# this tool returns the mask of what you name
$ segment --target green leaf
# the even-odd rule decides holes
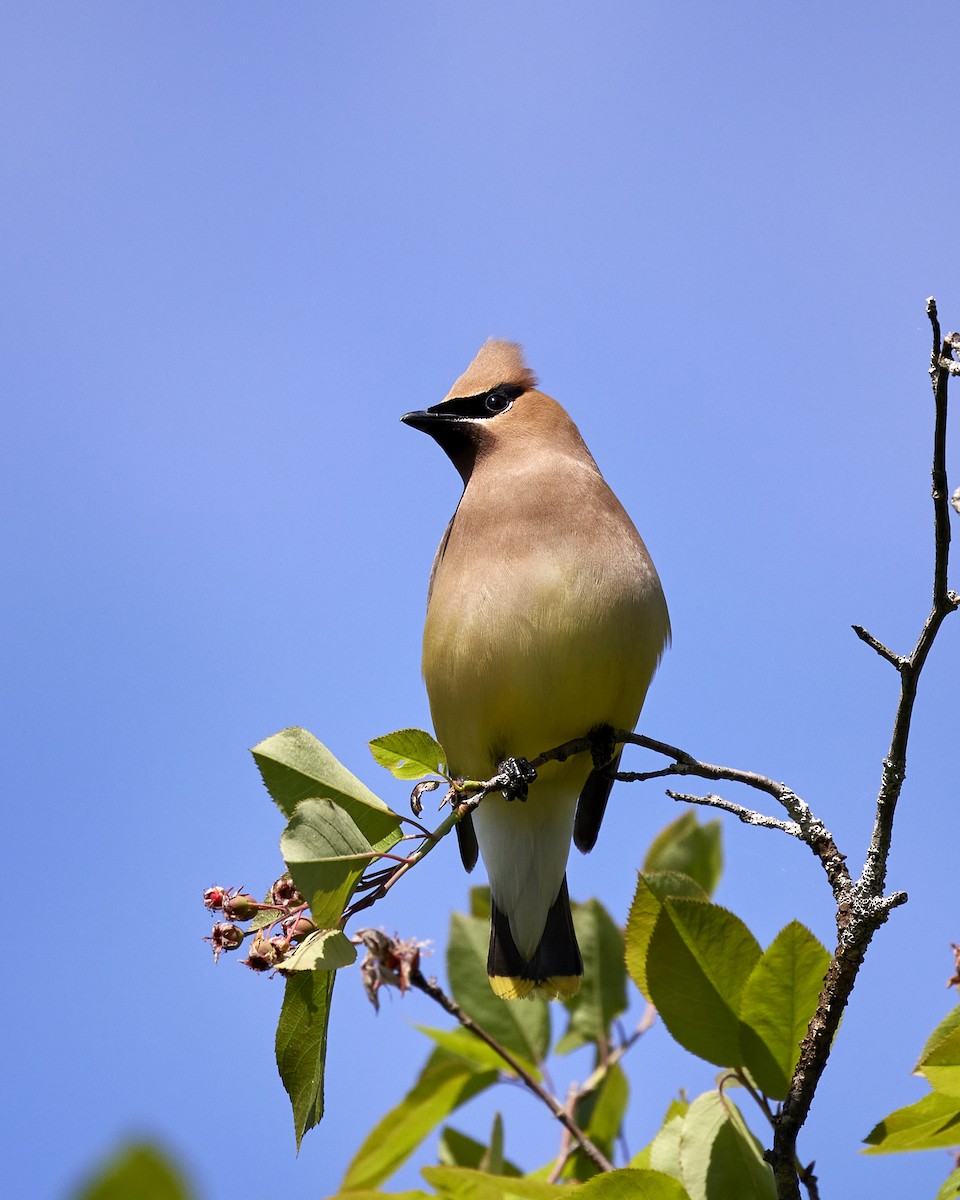
[[[678,873],[661,872],[650,874],[640,874],[627,922],[625,942],[625,959],[627,968],[634,982],[643,995],[649,999],[649,989],[646,972],[647,950],[664,901],[669,897],[690,897],[704,901],[708,899],[706,892],[691,877]]]
[[[287,915],[286,910],[272,905],[272,888],[265,897],[263,903],[271,906],[258,911],[248,924],[248,930],[254,930],[267,927],[274,924]]]
[[[437,1045],[451,1054],[459,1055],[476,1066],[486,1069],[509,1071],[507,1064],[498,1053],[466,1028],[460,1027],[450,1030],[444,1030],[418,1025],[414,1025],[418,1030],[430,1038]]]
[[[470,888],[469,893],[468,912],[471,917],[478,917],[489,923],[491,907],[491,893],[488,885],[478,885]]]
[[[190,1200],[192,1193],[173,1161],[157,1146],[147,1142],[135,1141],[123,1146],[109,1159],[100,1165],[93,1177],[84,1182],[72,1194],[73,1200],[129,1200],[132,1196],[140,1200]]]
[[[514,1170],[518,1176],[522,1173],[511,1164],[507,1164],[504,1155],[504,1133],[502,1115],[497,1111],[494,1115],[488,1152],[481,1164],[481,1168],[493,1174],[512,1174]],[[504,1170],[507,1165],[512,1166],[512,1171]]]
[[[397,778],[403,780],[414,780],[429,775],[440,775],[446,777],[446,756],[442,746],[426,731],[418,729],[404,729],[370,740],[369,746],[376,762],[387,769]]]
[[[960,1004],[949,1012],[937,1026],[926,1042],[915,1070],[919,1071],[927,1057],[950,1035],[960,1027]]]
[[[376,851],[386,851],[398,841],[400,820],[382,801],[336,759],[334,755],[308,731],[298,727],[292,727],[266,739],[253,748],[252,753],[269,794],[287,817],[292,817],[299,802],[309,798],[322,798],[332,801],[347,812]]]
[[[495,1175],[517,1178],[522,1176],[521,1170],[503,1158],[503,1127],[501,1115],[496,1113],[494,1119],[489,1146],[485,1145],[449,1126],[443,1129],[438,1149],[438,1156],[442,1165],[467,1167]]]
[[[297,973],[287,979],[276,1035],[276,1058],[280,1076],[292,1104],[296,1141],[298,1150],[305,1132],[319,1123],[322,1117],[324,1102],[323,1085],[330,1006],[335,976],[335,971]]]
[[[448,1166],[461,1166],[483,1171],[481,1164],[488,1149],[484,1144],[447,1125],[442,1131],[437,1152],[440,1164]]]
[[[809,930],[794,920],[780,932],[753,968],[745,988],[739,1015],[757,1034],[770,1054],[763,1056],[747,1052],[746,1064],[757,1083],[768,1097],[781,1100],[786,1097],[789,1081],[799,1058],[800,1044],[815,1011],[830,957],[828,952]]]
[[[938,1026],[928,1041],[914,1071],[924,1076],[937,1091],[955,1097],[960,1097],[960,1012],[960,1006],[951,1012]]]
[[[279,965],[278,970],[283,974],[300,971],[329,971],[352,965],[357,956],[357,948],[340,929],[320,929],[306,937]]]
[[[688,1193],[679,1181],[661,1172],[645,1169],[624,1168],[596,1176],[573,1192],[574,1200],[690,1200]]]
[[[577,1101],[574,1111],[574,1119],[577,1124],[608,1159],[612,1158],[614,1145],[620,1133],[629,1098],[629,1085],[622,1069],[616,1064],[607,1071],[599,1087]],[[599,1168],[585,1153],[581,1148],[577,1148],[564,1169],[564,1178],[588,1179],[597,1174]]]
[[[497,1081],[497,1072],[477,1070],[463,1059],[438,1050],[431,1055],[413,1088],[399,1104],[384,1116],[370,1132],[349,1166],[340,1186],[342,1191],[377,1186],[395,1172],[424,1139],[458,1107]]]
[[[369,1189],[366,1188],[348,1191],[340,1191],[326,1198],[326,1200],[437,1200],[435,1193],[428,1193],[418,1189],[399,1192],[384,1193],[374,1188]]]
[[[772,1171],[763,1159],[761,1147],[746,1125],[739,1111],[730,1099],[716,1091],[699,1096],[691,1105],[682,1125],[680,1154],[683,1184],[693,1200],[776,1200],[776,1190]]]
[[[644,874],[659,872],[683,873],[694,879],[708,895],[713,895],[723,868],[721,821],[717,818],[701,825],[694,810],[689,810],[658,833],[651,845],[641,868]]]
[[[314,922],[320,928],[334,928],[338,923],[345,906],[359,879],[371,862],[372,846],[345,809],[326,799],[306,799],[298,805],[281,839],[280,850],[297,888],[309,904]]]
[[[487,980],[486,967],[489,921],[452,913],[447,953],[447,969],[451,990],[456,1001],[475,1021],[503,1046],[515,1055],[539,1078],[537,1067],[545,1059],[550,1043],[550,1021],[548,1003],[540,998],[516,1002],[505,1002],[495,995]]]
[[[651,998],[673,1038],[693,1053],[720,1066],[738,1067],[745,1065],[745,1042],[759,1043],[759,1039],[739,1019],[740,1000],[749,975],[761,956],[761,949],[750,931],[732,912],[708,902],[685,899],[668,899],[663,906],[647,951],[647,973]]]
[[[627,1008],[626,973],[624,958],[624,935],[607,911],[595,898],[583,904],[572,904],[574,924],[584,963],[584,972],[579,992],[564,1003],[570,1017],[567,1030],[556,1048],[557,1053],[565,1053],[583,1044],[593,1044],[609,1037],[611,1023]]]
[[[956,1200],[956,1197],[960,1196],[960,1167],[950,1173],[938,1191],[934,1200]]]
[[[689,1109],[689,1102],[678,1099],[671,1102],[660,1128],[647,1149],[647,1159],[643,1162],[634,1161],[631,1165],[648,1166],[652,1169],[666,1174],[678,1180],[682,1179],[680,1152],[683,1121]]]
[[[863,1153],[874,1154],[944,1148],[960,1144],[960,1100],[934,1091],[915,1103],[896,1110],[880,1121],[866,1137],[867,1148]]]
[[[517,1178],[492,1175],[462,1167],[424,1167],[421,1172],[426,1181],[435,1187],[441,1195],[452,1200],[547,1200],[567,1200],[572,1195],[569,1187],[552,1184],[528,1178]],[[573,1195],[580,1197],[578,1191]]]

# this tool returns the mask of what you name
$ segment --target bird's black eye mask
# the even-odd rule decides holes
[[[514,384],[501,384],[483,393],[467,397],[458,397],[428,408],[426,411],[441,417],[457,417],[471,419],[488,419],[507,411],[518,397],[526,390],[523,386]]]

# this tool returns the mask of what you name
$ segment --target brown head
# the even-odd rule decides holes
[[[522,349],[517,343],[491,339],[486,341],[467,369],[457,380],[443,401],[425,410],[404,414],[401,421],[432,436],[450,458],[466,484],[479,460],[495,453],[522,456],[535,454],[546,448],[590,456],[575,426],[558,402],[536,389],[536,376],[526,365]]]

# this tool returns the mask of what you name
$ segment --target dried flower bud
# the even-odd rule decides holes
[[[960,945],[951,943],[951,948],[953,952],[954,964],[954,974],[947,982],[947,987],[960,987]]]
[[[258,933],[254,939],[248,957],[241,962],[254,971],[261,972],[272,970],[277,960],[277,952],[271,942],[264,937],[262,933]]]
[[[215,961],[219,960],[220,952],[235,950],[242,945],[244,938],[244,932],[232,923],[219,923],[213,926],[210,938],[204,939],[210,942],[214,953]]]
[[[270,939],[270,943],[276,952],[278,962],[283,960],[290,948],[291,942],[289,938],[282,936],[275,936]]]
[[[253,896],[246,894],[240,894],[226,899],[222,906],[224,914],[230,920],[246,921],[251,919],[260,911],[260,906]]]
[[[273,902],[280,906],[288,908],[298,907],[304,903],[303,898],[288,875],[282,875],[273,885],[271,892]]]
[[[203,894],[203,900],[205,907],[213,911],[218,911],[222,908],[224,903],[229,896],[229,889],[216,885],[205,890]]]
[[[379,1010],[378,990],[384,985],[397,987],[403,993],[410,988],[411,975],[419,971],[420,952],[428,943],[412,939],[400,940],[389,937],[382,931],[367,928],[357,931],[352,940],[365,946],[368,952],[361,965],[361,979],[368,997],[375,1008]]]
[[[440,785],[441,781],[434,779],[429,779],[418,782],[412,791],[410,801],[411,809],[416,817],[421,816],[423,809],[423,804],[421,798],[425,793],[436,790]]]

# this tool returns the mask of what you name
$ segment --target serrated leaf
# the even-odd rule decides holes
[[[277,969],[283,974],[300,971],[329,971],[352,965],[357,956],[357,948],[340,929],[319,929],[307,937],[283,959]]]
[[[584,964],[584,972],[579,991],[563,1003],[570,1016],[568,1028],[556,1048],[557,1053],[565,1053],[582,1045],[608,1039],[612,1023],[627,1007],[624,934],[598,900],[592,899],[584,904],[572,904],[573,921]]]
[[[944,1148],[960,1144],[960,1101],[956,1098],[934,1091],[913,1104],[895,1110],[878,1123],[864,1139],[868,1146],[864,1154],[876,1154]]]
[[[690,1200],[688,1193],[679,1181],[661,1172],[645,1169],[625,1168],[597,1175],[572,1193],[577,1200]],[[730,1196],[725,1200],[734,1200]]]
[[[335,971],[297,973],[286,980],[283,1003],[277,1028],[275,1045],[278,1070],[291,1102],[298,1150],[306,1131],[319,1123],[323,1115],[324,1097],[323,1085],[329,1018]]]
[[[268,927],[285,917],[287,913],[284,908],[272,907],[260,909],[248,924],[247,928],[251,931]],[[272,898],[269,893],[264,902],[269,905]]]
[[[700,824],[694,811],[689,810],[661,830],[651,844],[641,869],[643,873],[669,872],[686,874],[695,880],[711,896],[722,874],[723,861],[722,850],[722,829],[720,820],[716,819]]]
[[[345,767],[326,747],[307,731],[298,727],[291,727],[263,741],[253,748],[252,753],[268,792],[287,817],[292,817],[299,802],[311,798],[323,798],[334,802],[348,813],[375,850],[388,851],[399,838],[400,818]]]
[[[141,1200],[190,1200],[192,1192],[172,1159],[159,1148],[151,1143],[136,1141],[123,1146],[96,1169],[95,1174],[72,1193],[72,1200],[128,1200],[131,1196]]]
[[[761,955],[759,944],[741,920],[728,910],[708,902],[685,899],[668,899],[662,906],[647,953],[647,974],[651,1000],[674,1039],[693,1053],[719,1066],[745,1066],[744,1040],[759,1041],[739,1019],[740,1000],[749,975]]]
[[[762,1149],[731,1100],[716,1091],[699,1096],[691,1105],[683,1121],[680,1152],[683,1184],[693,1200],[776,1200],[776,1189],[772,1172],[764,1160]]]
[[[427,1136],[457,1108],[497,1080],[497,1072],[477,1070],[463,1059],[438,1050],[431,1055],[413,1088],[399,1104],[384,1116],[370,1132],[349,1166],[340,1186],[342,1191],[376,1187],[394,1173]]]
[[[960,1027],[960,1004],[947,1014],[936,1027],[927,1040],[914,1071],[919,1071],[927,1058],[940,1044],[946,1038]]]
[[[370,740],[369,747],[376,762],[401,780],[414,780],[431,775],[440,775],[446,777],[446,755],[441,745],[427,731],[407,728]]]
[[[929,1039],[914,1072],[923,1075],[936,1090],[950,1096],[960,1097],[960,1015],[960,1006],[951,1012],[937,1027]]]
[[[310,907],[314,923],[321,928],[335,928],[359,879],[372,860],[373,848],[345,809],[328,799],[306,799],[298,805],[281,838],[280,850],[295,885]]]
[[[641,993],[649,999],[649,989],[646,974],[646,960],[649,943],[664,901],[671,896],[681,897],[685,896],[705,901],[709,898],[706,893],[691,877],[678,873],[660,872],[647,875],[640,873],[628,918],[625,937],[625,962],[631,977]]]
[[[786,1097],[789,1082],[799,1057],[801,1041],[816,1009],[825,974],[830,961],[829,953],[810,931],[794,920],[780,932],[755,965],[744,990],[739,1015],[757,1034],[769,1052],[769,1059],[747,1053],[746,1065],[762,1090],[770,1098],[781,1100]],[[769,1070],[771,1059],[775,1069]]]
[[[516,1178],[492,1175],[466,1168],[445,1166],[441,1167],[424,1167],[421,1172],[426,1181],[435,1187],[446,1200],[537,1200],[566,1200],[571,1195],[570,1188],[528,1178]]]
[[[486,1031],[521,1060],[523,1065],[539,1078],[538,1065],[545,1059],[550,1043],[550,1025],[549,1006],[545,1000],[538,998],[517,1002],[506,1002],[497,997],[490,987],[486,973],[489,922],[454,912],[452,916],[447,952],[447,969],[451,990],[458,1004]]]

